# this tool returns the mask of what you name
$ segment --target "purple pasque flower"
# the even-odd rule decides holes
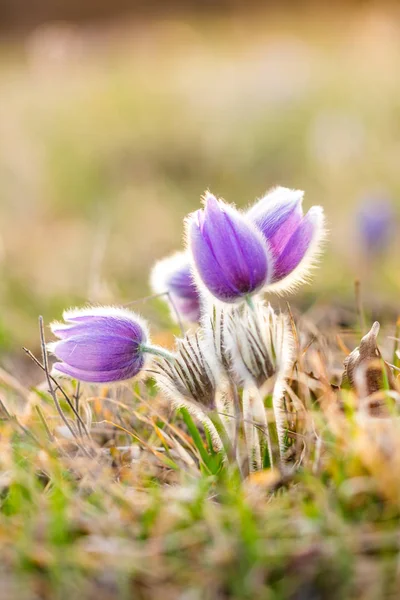
[[[188,246],[192,255],[194,271],[197,279],[214,297],[224,302],[231,303],[244,300],[262,288],[268,281],[270,274],[267,245],[261,233],[248,218],[233,207],[216,198],[212,193],[206,192],[204,199],[204,208],[196,211],[187,217],[186,228]]]
[[[303,191],[279,187],[269,192],[247,211],[247,216],[261,231],[269,247],[273,262],[273,266],[269,289],[277,291],[288,291],[305,280],[319,253],[320,247],[325,235],[324,222],[324,213],[322,207],[314,206],[304,216],[302,207]]]
[[[360,204],[356,216],[356,221],[359,232],[361,244],[366,253],[371,257],[380,255],[386,250],[392,238],[394,227],[394,213],[392,204],[388,198],[376,196],[364,199]]]
[[[156,294],[168,293],[169,302],[173,304],[172,308],[178,312],[182,319],[190,323],[195,323],[199,321],[201,309],[200,300],[200,294],[193,278],[189,252],[178,252],[157,262],[153,268],[151,273],[150,282],[152,290]]]
[[[148,332],[145,323],[134,313],[125,309],[114,307],[88,307],[83,309],[68,310],[63,313],[64,323],[52,323],[51,328],[52,332],[58,337],[59,341],[49,344],[49,348],[60,361],[55,363],[53,369],[54,373],[87,382],[100,383],[110,383],[130,379],[138,374],[145,366],[148,341]]]

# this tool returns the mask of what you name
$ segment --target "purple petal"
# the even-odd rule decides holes
[[[188,264],[170,275],[166,282],[168,290],[175,295],[183,298],[194,299],[194,300],[199,298],[199,293],[193,279],[190,262]]]
[[[321,214],[319,210],[314,210],[319,207],[313,207],[304,217],[300,225],[290,238],[285,247],[277,259],[275,264],[273,282],[279,281],[289,275],[301,262],[312,245],[313,239],[317,231]]]
[[[234,297],[238,295],[238,290],[230,282],[222,270],[215,257],[210,246],[205,240],[201,232],[197,222],[193,219],[190,229],[190,243],[192,252],[196,267],[202,280],[211,292],[217,297],[221,299]]]
[[[178,252],[156,263],[152,270],[150,280],[151,287],[155,294],[164,294],[168,291],[170,304],[174,304],[173,316],[176,317],[176,310],[185,321],[194,322],[198,321],[200,313],[200,296],[199,291],[193,277],[189,252]]]
[[[130,366],[123,369],[116,369],[107,371],[85,370],[70,366],[65,363],[55,363],[53,367],[55,371],[63,374],[75,379],[82,381],[94,383],[110,383],[130,379],[139,373],[139,372],[143,367],[145,358],[141,357],[141,360],[131,364]]]
[[[189,228],[189,235],[191,248],[196,268],[203,282],[213,295],[222,300],[229,302],[235,301],[237,298],[253,292],[264,284],[267,278],[267,261],[266,248],[256,232],[241,214],[220,202],[210,194],[206,197],[206,205],[204,211],[197,211],[191,221]]]
[[[302,205],[302,200],[303,192],[291,190],[284,188],[278,188],[268,194],[252,207],[247,213],[249,218],[259,227],[267,241],[275,257],[280,254],[300,224],[303,216]]]
[[[186,298],[171,294],[172,299],[178,313],[185,319],[189,322],[194,323],[199,322],[201,314],[201,310],[200,297],[198,296],[195,298]]]
[[[78,317],[76,320],[78,324],[69,325],[65,325],[57,323],[52,325],[51,330],[59,339],[67,339],[72,336],[89,334],[98,335],[104,334],[108,335],[117,335],[141,342],[145,341],[145,333],[140,324],[133,321],[127,318],[118,318],[115,316],[96,316],[88,317]]]
[[[140,352],[138,346],[138,342],[129,338],[90,331],[90,334],[75,336],[61,341],[55,344],[53,351],[57,357],[72,367],[84,370],[93,371],[108,371],[128,368],[140,358]]]

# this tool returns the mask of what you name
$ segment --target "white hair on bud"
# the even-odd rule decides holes
[[[186,335],[184,339],[179,339],[175,342],[177,346],[173,363],[165,359],[158,361],[157,368],[161,386],[169,389],[173,391],[174,396],[179,396],[189,401],[200,405],[207,410],[215,409],[216,382],[212,371],[209,366],[202,340],[197,333],[193,335]]]
[[[208,298],[207,302],[204,302],[204,309],[201,324],[201,329],[209,361],[210,366],[216,376],[221,373],[221,368],[227,372],[230,372],[230,357],[226,337],[228,334],[227,327],[231,313],[234,308],[233,306],[214,301],[214,298]]]
[[[261,300],[256,300],[253,308],[244,306],[230,313],[226,325],[226,333],[225,344],[232,363],[232,371],[241,384],[245,383],[250,378],[261,385],[260,381],[265,381],[275,373],[277,368],[274,349],[277,322],[283,315],[277,316],[270,305],[266,306]]]
[[[265,203],[268,202],[268,209],[272,210],[276,207],[282,205],[283,201],[288,200],[293,201],[291,202],[300,201],[300,206],[304,196],[304,191],[287,188],[280,186],[278,186],[271,189],[262,197],[255,202],[248,210],[248,214],[253,221],[265,214]]]
[[[284,395],[285,383],[293,364],[293,356],[294,342],[288,318],[282,313],[276,314],[270,305],[266,306],[262,301],[255,301],[253,310],[247,306],[230,314],[228,332],[226,341],[229,354],[231,358],[233,376],[237,378],[244,389],[253,388],[261,391],[264,385],[273,378],[274,382],[272,397],[272,401],[281,456],[283,455],[286,417],[282,400]],[[261,396],[257,400],[261,401],[262,392],[258,392]]]
[[[149,335],[147,322],[140,316],[127,308],[117,306],[88,305],[82,308],[73,308],[63,311],[63,318],[67,323],[65,329],[74,324],[79,324],[79,317],[108,317],[118,319],[130,320],[134,323],[139,325],[144,332],[147,340],[149,339]],[[58,321],[51,324],[51,329],[59,325]]]
[[[187,336],[182,340],[177,340],[177,351],[175,355],[175,362],[171,363],[164,359],[158,360],[156,364],[156,379],[159,388],[171,402],[175,408],[185,407],[194,417],[198,419],[209,432],[214,443],[219,451],[223,448],[221,438],[206,411],[216,409],[215,405],[217,393],[217,386],[203,351],[202,343],[198,335]]]

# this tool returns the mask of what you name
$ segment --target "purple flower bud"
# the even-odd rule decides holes
[[[367,254],[371,256],[377,256],[386,250],[390,242],[393,231],[394,216],[391,202],[385,198],[379,198],[377,197],[364,200],[359,207],[356,217],[362,245]]]
[[[53,323],[50,328],[60,341],[49,344],[49,348],[61,362],[55,363],[53,369],[56,374],[64,375],[83,381],[97,383],[110,383],[129,379],[137,375],[145,367],[146,357],[144,346],[148,344],[148,335],[147,328],[142,320],[136,315],[130,311],[114,307],[88,307],[88,308],[65,311],[63,317],[66,323]]]
[[[271,279],[271,290],[282,291],[288,290],[304,281],[318,254],[321,243],[324,237],[324,215],[322,207],[315,206],[310,209],[307,214],[303,216],[302,201],[304,193],[300,191],[279,187],[270,192],[253,206],[247,214],[251,221],[256,224],[263,234],[269,246],[273,259],[273,271]]]
[[[200,318],[200,295],[193,278],[189,254],[186,252],[179,252],[158,262],[157,262],[152,271],[150,281],[152,289],[155,294],[162,294],[168,292],[170,301],[183,320],[192,323],[198,322]]]
[[[205,208],[192,213],[187,220],[187,233],[188,245],[192,253],[194,266],[198,279],[214,297],[224,302],[231,303],[242,300],[258,291],[267,283],[269,275],[268,249],[261,233],[247,217],[229,205],[219,200],[213,195],[207,192],[204,199]]]

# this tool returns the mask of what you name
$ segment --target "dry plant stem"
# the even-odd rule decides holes
[[[79,438],[77,434],[64,414],[59,403],[48,368],[48,360],[45,340],[44,331],[43,317],[41,315],[39,318],[39,324],[41,345],[43,364],[44,370],[45,372],[50,394],[53,400],[57,410],[60,416],[64,423],[78,443],[79,447],[83,450],[86,455],[90,457],[91,455],[83,445],[78,442]]]
[[[10,413],[1,398],[0,399],[0,407],[6,416],[6,418],[10,421],[12,421],[17,424],[19,428],[23,431],[23,433],[27,435],[40,447],[41,447],[41,445],[39,441],[33,433],[26,428],[21,424],[16,416]]]
[[[53,442],[56,440],[51,432],[43,413],[39,405],[36,405],[35,408],[42,423],[45,429],[47,434],[50,441]]]
[[[44,332],[44,328],[43,317],[39,315],[39,322],[40,336],[42,355],[43,365],[46,376],[49,392],[52,397],[58,412],[63,421],[75,439],[77,439],[77,435],[73,428],[64,414],[59,403],[56,393],[53,386],[49,372],[48,365],[48,360],[45,339]]]
[[[50,379],[56,390],[60,391],[66,401],[70,407],[74,414],[76,418],[80,423],[83,430],[90,440],[90,433],[89,433],[85,424],[80,416],[77,412],[70,399],[63,389],[59,384],[55,378],[49,373],[48,368],[46,373],[46,369],[44,365],[37,359],[29,349],[23,347],[23,349],[36,365],[40,367],[46,374],[46,377]]]
[[[80,417],[80,383],[78,380],[75,393],[73,397],[75,401],[75,406],[76,412]],[[80,436],[82,436],[82,430],[81,419],[77,417],[77,425],[78,431]]]

